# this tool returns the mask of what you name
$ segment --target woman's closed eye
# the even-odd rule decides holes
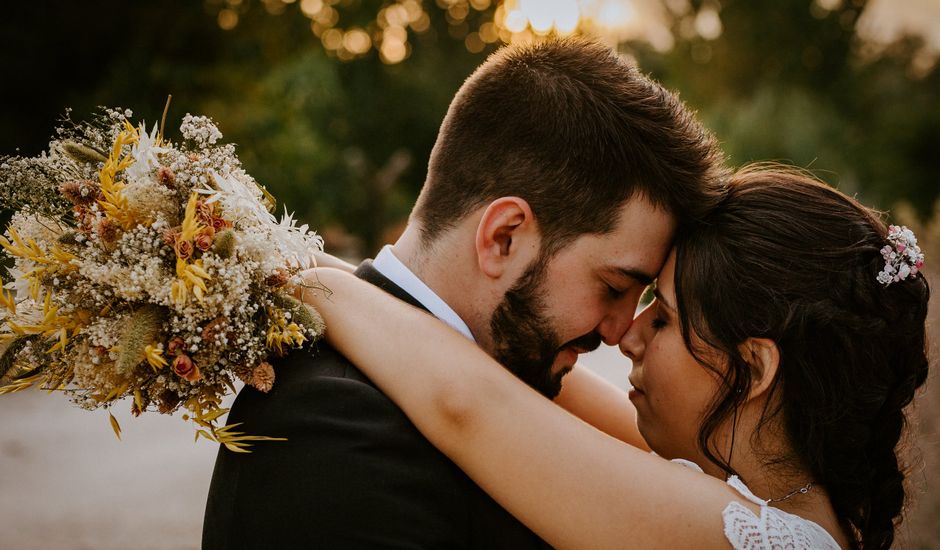
[[[655,308],[653,317],[651,321],[651,327],[655,330],[660,330],[664,328],[668,325],[668,321],[667,316],[663,310],[664,309],[661,304],[657,300],[651,307]]]

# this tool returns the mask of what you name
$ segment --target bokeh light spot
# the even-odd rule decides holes
[[[465,45],[468,51],[472,53],[478,53],[482,52],[485,47],[485,43],[477,32],[472,32],[467,35],[465,39]]]
[[[302,0],[300,6],[301,11],[308,17],[313,17],[320,12],[324,5],[322,0]]]
[[[703,7],[696,16],[694,23],[695,29],[699,36],[706,40],[714,40],[721,36],[723,30],[721,20],[716,10],[710,7]]]
[[[237,26],[239,19],[238,13],[231,9],[225,8],[220,10],[218,16],[218,24],[220,28],[227,31],[233,29]]]
[[[372,44],[371,39],[367,32],[360,28],[354,28],[345,33],[343,40],[343,47],[351,53],[357,55],[363,55],[370,49]]]

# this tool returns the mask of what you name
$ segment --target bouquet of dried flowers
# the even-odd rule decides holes
[[[275,376],[269,360],[320,336],[325,328],[318,313],[290,296],[298,272],[312,265],[314,252],[322,249],[322,240],[305,225],[299,227],[286,211],[279,220],[272,214],[274,199],[241,168],[233,145],[220,145],[221,133],[208,117],[185,115],[181,126],[182,140],[173,143],[163,135],[163,123],[148,132],[145,124],[131,125],[132,112],[105,108],[89,122],[74,123],[66,116],[47,152],[37,157],[0,158],[0,200],[13,214],[0,245],[13,260],[5,286],[0,280],[0,395],[35,386],[63,392],[85,409],[108,409],[118,400],[131,396],[134,416],[150,409],[169,414],[183,407],[189,412],[182,417],[196,423],[196,440],[202,437],[245,453],[251,442],[270,438],[237,432],[237,425],[218,427],[217,420],[228,411],[220,405],[236,378],[265,392],[271,389]],[[120,438],[120,426],[109,412],[112,427]]]

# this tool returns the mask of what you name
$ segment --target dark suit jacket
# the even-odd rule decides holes
[[[383,548],[489,548],[523,549],[548,547],[539,538],[508,514],[419,433],[403,412],[360,371],[330,346],[320,343],[288,355],[276,367],[276,382],[268,395],[246,386],[236,398],[227,422],[240,423],[248,434],[285,437],[288,441],[258,442],[249,454],[234,453],[220,447],[210,487],[203,529],[203,549],[241,548],[323,548],[334,549]],[[355,273],[418,308],[420,304],[365,261]]]

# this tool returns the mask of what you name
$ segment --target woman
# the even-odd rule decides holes
[[[910,231],[887,227],[870,211],[844,195],[805,176],[780,170],[755,168],[739,171],[729,186],[728,196],[701,229],[680,239],[658,278],[655,301],[638,315],[619,347],[633,362],[631,400],[635,406],[639,431],[656,456],[592,428],[617,422],[610,418],[577,418],[525,386],[474,345],[433,318],[338,270],[320,269],[313,274],[332,294],[306,290],[303,297],[324,315],[331,343],[372,378],[409,416],[422,433],[510,512],[550,543],[561,548],[697,548],[890,547],[904,501],[903,473],[896,450],[904,423],[904,410],[927,377],[924,322],[930,290],[920,270],[923,258]],[[397,330],[371,320],[398,316]]]

